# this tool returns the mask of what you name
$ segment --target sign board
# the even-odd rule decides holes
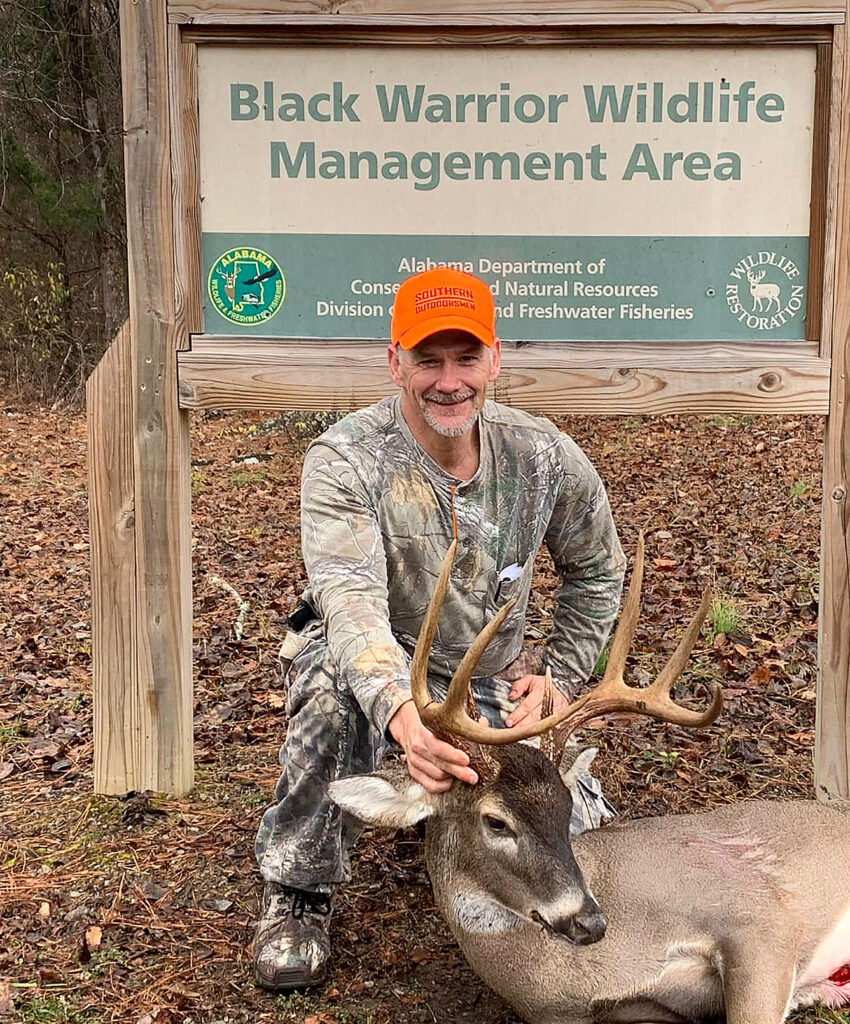
[[[495,293],[500,335],[507,340],[805,340],[806,324],[816,51],[812,45],[617,47],[201,46],[197,49],[205,334],[282,338],[386,338],[394,292],[405,276],[445,262],[484,277]]]

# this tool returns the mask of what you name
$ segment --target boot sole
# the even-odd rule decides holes
[[[327,972],[326,968],[313,974],[292,968],[278,970],[271,976],[260,973],[255,966],[254,973],[258,985],[266,991],[282,991],[315,987],[323,983],[326,977]]]

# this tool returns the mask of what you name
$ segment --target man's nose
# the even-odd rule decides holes
[[[439,390],[447,392],[453,392],[457,390],[461,387],[461,382],[455,365],[451,363],[446,363],[441,368],[437,383]]]

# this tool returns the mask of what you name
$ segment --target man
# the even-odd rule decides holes
[[[499,376],[501,355],[492,296],[484,281],[452,269],[438,267],[403,282],[393,308],[388,368],[401,394],[344,418],[309,446],[302,481],[302,549],[310,584],[281,653],[290,659],[287,732],[276,804],[265,812],[255,849],[265,884],[261,917],[253,945],[258,983],[273,990],[316,984],[323,979],[329,955],[328,928],[334,888],[350,874],[347,853],[353,827],[326,798],[326,786],[337,777],[373,770],[393,739],[404,751],[411,777],[433,793],[478,780],[465,754],[423,727],[409,692],[409,660],[437,577],[457,523],[458,550],[429,667],[429,686],[436,697],[444,697],[449,678],[476,635],[499,607],[514,596],[518,603],[481,659],[474,688],[480,712],[495,726],[540,718],[545,666],[522,649],[533,562],[542,541],[546,543],[562,578],[546,659],[558,687],[556,710],[591,673],[618,608],[625,565],[605,493],[596,471],[574,443],[549,422],[486,400],[487,385]],[[595,781],[587,777],[586,806],[578,799],[574,830],[598,824],[607,807]]]

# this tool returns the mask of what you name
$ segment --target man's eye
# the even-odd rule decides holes
[[[492,815],[484,815],[484,819],[486,826],[493,832],[499,834],[510,834],[511,830],[507,823],[503,820]]]

